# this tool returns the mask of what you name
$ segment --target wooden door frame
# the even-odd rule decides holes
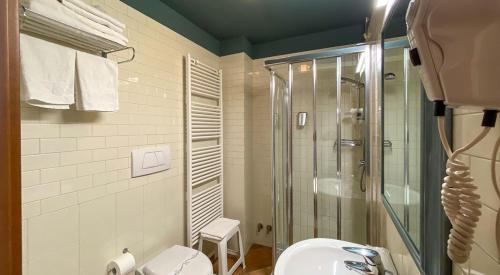
[[[21,196],[20,131],[20,80],[19,39],[18,0],[0,0],[0,274],[7,275],[22,275],[22,253]]]

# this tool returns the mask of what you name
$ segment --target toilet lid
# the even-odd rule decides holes
[[[142,270],[145,275],[212,275],[213,273],[212,264],[206,255],[196,250],[189,248],[175,245],[175,246],[165,250],[153,259],[145,264]]]

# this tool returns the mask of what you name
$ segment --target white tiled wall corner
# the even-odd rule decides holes
[[[251,204],[254,199],[251,190],[255,189],[253,178],[253,174],[251,165],[252,147],[252,138],[250,130],[252,123],[251,111],[252,102],[250,97],[252,86],[247,74],[250,72],[251,60],[245,53],[240,53],[221,57],[221,68],[223,72],[223,101],[224,107],[223,111],[224,127],[224,200],[225,208],[224,212],[226,216],[240,220],[245,249],[248,250],[253,240],[251,233],[256,228],[253,223],[252,216],[256,209],[251,209]]]
[[[154,256],[163,249],[175,244],[184,244],[184,130],[183,124],[184,112],[183,61],[188,52],[215,67],[219,67],[220,58],[117,0],[95,0],[86,2],[98,5],[104,10],[127,25],[126,35],[137,51],[135,62],[119,65],[119,87],[120,109],[117,113],[94,113],[41,109],[22,104],[22,121],[23,249],[23,275],[70,274],[91,275],[104,274],[107,262],[120,254],[125,246],[135,255],[138,264]],[[131,180],[130,161],[131,150],[140,147],[167,143],[172,149],[172,168],[168,171]]]
[[[251,78],[252,90],[251,96],[252,108],[251,117],[252,115],[251,135],[253,147],[252,150],[252,161],[251,159],[253,177],[252,182],[252,199],[250,203],[250,208],[252,209],[251,226],[249,234],[252,234],[252,238],[254,242],[262,245],[272,246],[272,233],[267,233],[265,229],[258,232],[256,229],[257,224],[261,222],[264,226],[272,224],[272,200],[271,157],[271,103],[269,93],[269,72],[265,69],[263,59],[253,60],[250,72],[247,76]]]

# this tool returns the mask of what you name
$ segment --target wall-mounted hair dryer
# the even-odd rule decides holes
[[[488,0],[411,0],[407,15],[408,38],[412,48],[410,56],[414,65],[420,65],[418,68],[428,96],[431,101],[442,100],[449,106],[475,106],[500,110],[500,39],[500,2]]]
[[[493,0],[412,0],[406,15],[408,38],[411,46],[410,55],[412,62],[417,68],[429,99],[435,103],[435,114],[438,118],[439,132],[443,146],[449,158],[447,165],[447,176],[444,180],[441,199],[443,207],[452,224],[453,228],[450,232],[448,244],[448,255],[455,262],[463,264],[469,257],[474,236],[474,230],[481,214],[481,204],[468,166],[457,158],[458,155],[468,150],[481,141],[495,125],[498,110],[500,110],[500,32],[500,1]],[[445,106],[455,107],[460,106],[469,106],[480,107],[484,109],[483,129],[471,142],[453,152],[446,138],[444,120]],[[500,189],[496,182],[495,161],[500,145],[500,137],[496,137],[491,163],[492,181],[496,192],[500,199]],[[497,226],[497,241],[500,249],[500,226]],[[496,223],[500,224],[500,219]]]

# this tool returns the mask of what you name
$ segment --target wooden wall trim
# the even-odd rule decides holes
[[[0,0],[0,275],[22,275],[22,256],[21,249],[22,245],[21,230],[21,192],[20,147],[20,105],[19,86],[19,37],[18,14],[18,0]]]

